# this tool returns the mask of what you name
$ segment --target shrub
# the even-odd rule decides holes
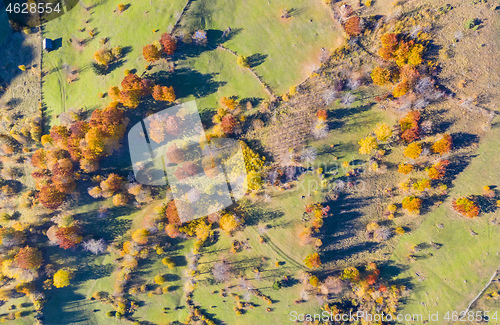
[[[248,60],[248,58],[244,56],[238,56],[237,61],[238,66],[242,68],[249,68],[250,66]]]
[[[410,144],[404,149],[404,156],[409,157],[407,158],[415,159],[419,157],[422,152],[422,146],[418,143],[414,142]]]
[[[473,218],[478,216],[480,212],[480,208],[479,207],[475,202],[468,198],[464,197],[460,197],[453,201],[452,204],[453,209],[463,215],[469,218]]]
[[[403,209],[404,209],[411,213],[419,214],[422,203],[421,199],[414,196],[409,196],[402,199],[402,205]]]
[[[465,29],[469,29],[476,30],[479,28],[479,24],[478,20],[473,18],[474,19],[469,19],[465,21],[464,26]]]
[[[395,229],[395,233],[398,235],[402,235],[405,234],[405,231],[403,227],[398,227]]]

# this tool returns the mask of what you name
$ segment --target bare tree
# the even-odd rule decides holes
[[[226,261],[222,261],[220,262],[215,262],[213,268],[212,273],[214,277],[215,280],[219,282],[223,282],[228,281],[231,277],[232,274],[231,267]]]

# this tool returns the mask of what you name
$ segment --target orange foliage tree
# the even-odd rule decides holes
[[[461,197],[456,199],[452,202],[452,206],[454,210],[465,216],[469,218],[474,218],[478,216],[480,212],[480,207],[472,200],[468,198],[464,197]]]
[[[445,134],[438,140],[432,145],[432,148],[433,152],[442,155],[449,152],[451,150],[452,146],[452,139],[451,135],[447,134]]]
[[[172,86],[171,87],[155,85],[153,88],[153,98],[158,101],[162,101],[173,102],[176,98],[176,96],[174,90]]]
[[[38,269],[42,264],[43,260],[42,253],[36,248],[27,246],[21,249],[15,256],[15,261],[19,267],[25,270],[32,269]]]
[[[320,257],[318,253],[313,253],[315,254],[310,254],[306,257],[304,261],[303,261],[306,266],[311,269],[320,267],[322,263],[321,262]]]
[[[55,185],[50,184],[42,187],[38,193],[37,198],[46,208],[54,210],[58,208],[63,202],[66,196],[65,194],[59,191]]]
[[[143,47],[143,55],[146,61],[150,63],[154,62],[161,58],[161,52],[159,48],[154,45],[152,45],[151,44]]]
[[[372,81],[373,79],[374,84],[381,86],[383,86],[390,83],[391,79],[391,73],[389,69],[384,68],[380,67],[377,67],[372,70],[371,75]]]

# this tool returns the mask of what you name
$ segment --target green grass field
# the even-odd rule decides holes
[[[294,1],[284,0],[274,1],[260,0],[248,2],[243,0],[233,1],[219,1],[201,0],[193,3],[185,19],[182,20],[182,28],[189,32],[199,29],[213,29],[222,31],[229,27],[234,31],[235,35],[223,45],[241,55],[255,58],[259,65],[255,67],[255,71],[279,94],[287,92],[290,86],[298,84],[307,77],[311,72],[319,67],[319,57],[321,53],[320,48],[335,49],[337,38],[342,35],[336,28],[329,8],[320,0],[307,1],[302,0]],[[291,17],[287,19],[280,19],[283,9],[289,10]]]
[[[484,214],[473,220],[467,220],[451,210],[451,201],[460,195],[465,196],[482,193],[483,186],[498,186],[500,177],[500,164],[497,158],[500,135],[499,121],[497,117],[496,123],[482,141],[477,151],[478,155],[463,173],[458,176],[447,200],[437,209],[429,214],[418,229],[402,238],[391,259],[396,265],[404,265],[409,268],[400,274],[398,278],[410,278],[414,286],[414,290],[401,313],[424,314],[424,321],[427,314],[438,312],[443,318],[447,311],[461,311],[466,309],[468,305],[483,288],[494,272],[500,265],[499,249],[500,245],[500,227],[491,224],[492,219],[499,218],[500,212]],[[431,241],[444,245],[438,251],[431,248],[425,249],[417,255],[424,255],[428,252],[432,253],[433,257],[423,257],[408,265],[406,261],[407,250],[414,244],[427,243]],[[426,279],[419,283],[415,271]],[[471,230],[477,233],[477,236],[471,236]],[[443,228],[438,228],[436,224],[444,224]],[[441,318],[441,324],[447,323]],[[500,311],[497,306],[496,311]]]
[[[131,3],[130,7],[121,14],[114,12],[120,2],[115,0],[106,2],[90,1],[84,2],[86,6],[97,5],[88,12],[79,5],[64,15],[45,24],[44,36],[58,41],[62,46],[58,49],[43,55],[44,71],[52,71],[44,79],[43,89],[44,99],[49,111],[49,118],[53,114],[58,114],[70,108],[84,108],[91,110],[105,105],[110,99],[99,99],[98,94],[107,92],[108,88],[119,84],[123,78],[125,69],[137,69],[138,74],[143,73],[146,62],[142,57],[142,47],[160,38],[161,33],[166,32],[169,27],[174,24],[185,3],[181,1],[162,2],[151,5],[147,1]],[[124,48],[126,53],[121,66],[115,68],[112,72],[105,76],[96,76],[91,67],[93,53],[103,46],[99,40],[105,37],[110,38],[106,46],[113,47],[120,46]],[[64,71],[63,64],[80,70],[78,80],[68,85]],[[78,49],[68,42],[72,37],[89,40],[83,49]],[[95,29],[98,33],[94,38],[90,39],[89,31]],[[158,33],[152,32],[159,29]]]
[[[106,93],[109,87],[120,84],[125,69],[135,69],[139,75],[145,71],[146,62],[142,56],[142,47],[159,39],[161,34],[170,30],[185,4],[180,1],[158,4],[133,4],[121,14],[114,12],[119,2],[112,1],[98,4],[88,12],[79,6],[62,16],[45,24],[44,36],[58,41],[62,47],[44,55],[44,69],[50,73],[44,78],[43,92],[49,119],[70,108],[83,108],[90,110],[104,106],[109,100],[99,98],[98,93]],[[318,0],[318,3],[282,1],[269,5],[262,3],[250,5],[221,1],[208,4],[202,0],[194,2],[183,18],[181,29],[192,31],[199,28],[206,28],[212,34],[211,30],[217,29],[220,33],[230,26],[236,34],[223,45],[246,56],[256,55],[252,61],[258,74],[279,93],[286,92],[289,87],[303,81],[312,70],[307,66],[317,67],[320,48],[333,48],[338,32],[334,30],[328,9]],[[169,85],[173,85],[182,100],[193,98],[199,99],[199,106],[214,106],[221,96],[230,96],[266,98],[266,93],[252,74],[237,67],[236,57],[228,52],[214,50],[210,47],[197,50],[201,53],[180,53],[175,58],[178,71],[167,78]],[[126,53],[122,61],[107,76],[96,76],[91,67],[93,53],[103,46],[99,39],[108,37],[107,47],[122,46]],[[70,68],[78,70],[78,79],[68,84],[66,72]],[[280,20],[281,8],[292,8],[292,17],[285,21]],[[73,38],[87,39],[84,48],[77,48],[68,41]],[[162,64],[157,64],[146,74],[150,75],[166,70]],[[197,18],[200,12],[211,18],[200,23]],[[98,33],[92,40],[88,33],[95,28]],[[213,87],[205,89],[209,81]],[[249,10],[253,11],[253,15],[247,16]],[[325,29],[325,24],[333,27]],[[129,24],[135,20],[138,24]],[[262,42],[263,38],[271,41]]]

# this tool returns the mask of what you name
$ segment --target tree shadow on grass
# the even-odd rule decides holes
[[[479,139],[478,135],[467,133],[462,132],[459,132],[451,134],[453,142],[453,147],[456,149],[460,149],[468,147],[475,143],[478,143]]]
[[[0,48],[0,58],[2,58],[2,63],[0,69],[0,100],[14,79],[23,73],[30,73],[19,70],[19,66],[25,65],[24,66],[28,67],[33,63],[34,55],[32,48],[29,46],[24,45],[25,39],[26,37],[21,33],[11,33],[7,38],[4,44]]]
[[[214,77],[218,74],[214,73],[208,74],[203,74],[197,71],[187,67],[183,67],[175,70],[172,74],[165,71],[160,71],[147,76],[154,80],[155,84],[166,86],[172,86],[175,90],[177,98],[183,98],[192,95],[198,98],[204,97],[216,92],[220,87],[224,86],[227,82],[215,81]]]
[[[44,305],[44,324],[61,324],[65,323],[80,324],[89,324],[90,320],[84,312],[84,305],[92,303],[84,298],[83,294],[76,293],[74,286],[70,286],[51,290],[47,295],[47,300]]]
[[[252,69],[253,68],[256,67],[262,64],[268,56],[269,55],[264,55],[259,53],[255,53],[248,57],[248,63]]]

